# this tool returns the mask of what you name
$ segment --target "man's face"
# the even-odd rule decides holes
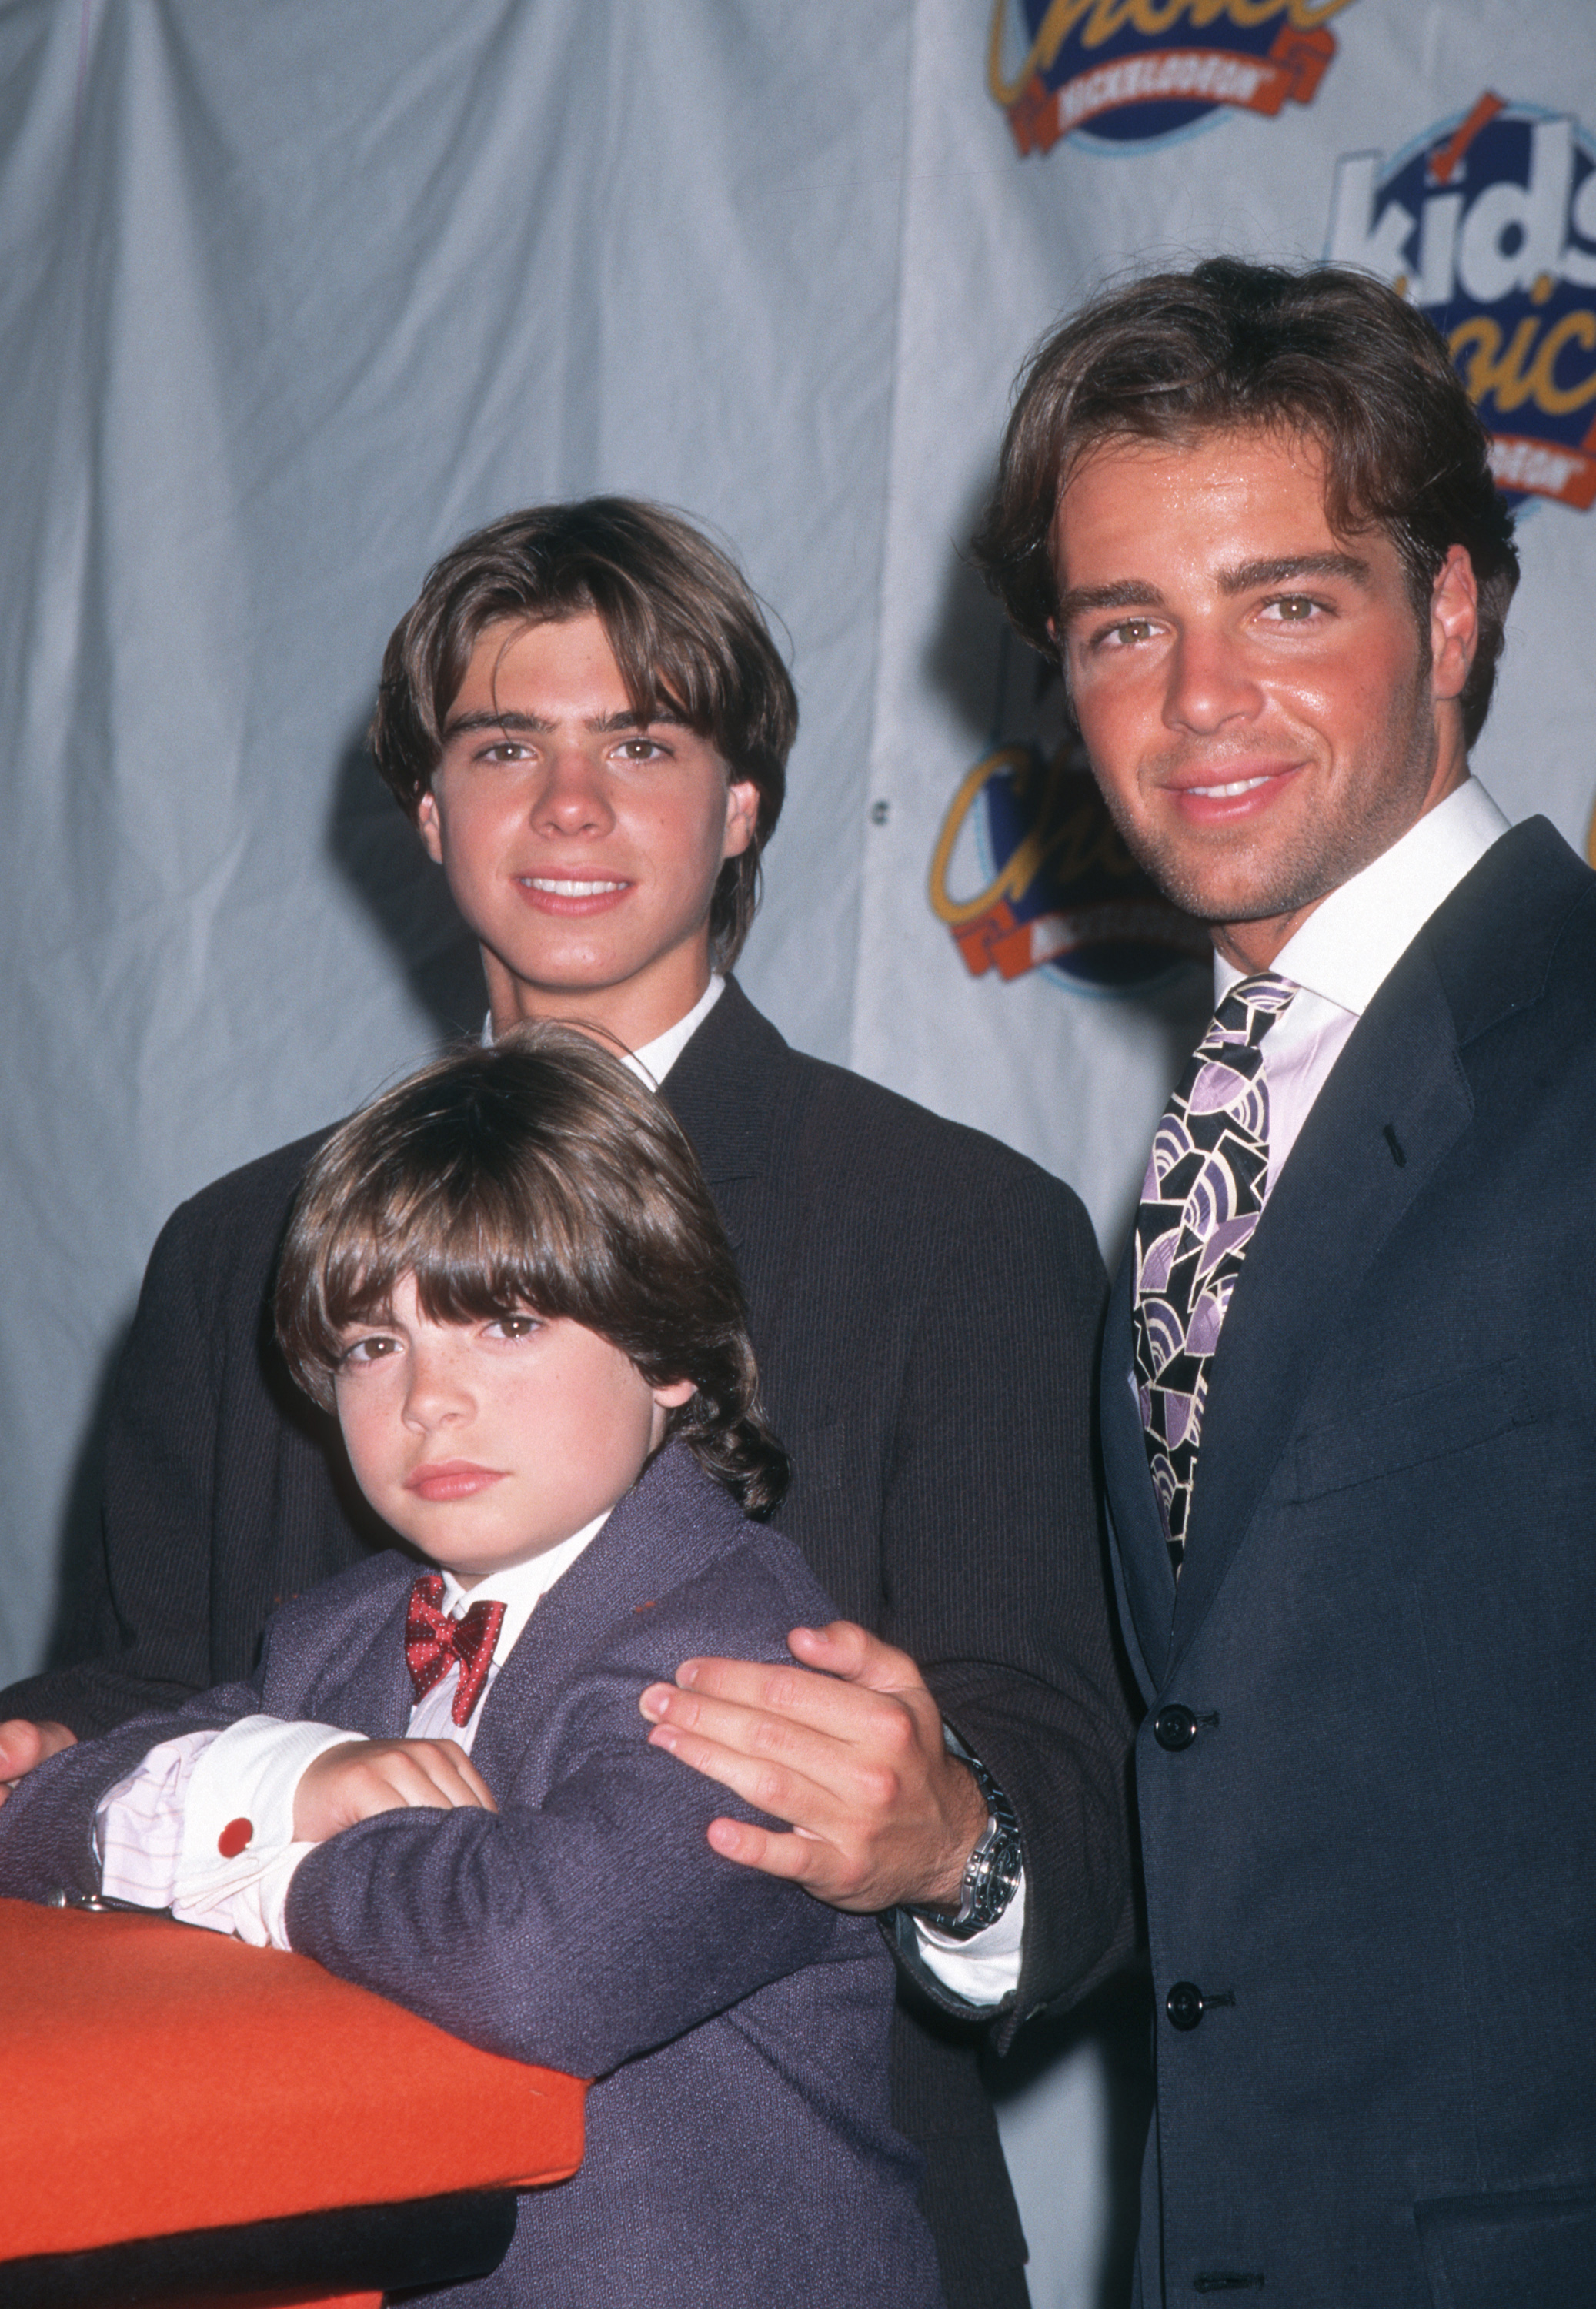
[[[692,1397],[691,1380],[653,1390],[621,1351],[574,1320],[521,1315],[448,1323],[431,1320],[420,1309],[413,1276],[398,1283],[390,1309],[343,1333],[334,1386],[338,1414],[354,1472],[367,1499],[388,1524],[469,1586],[496,1569],[531,1561],[611,1508],[635,1481],[648,1456],[665,1438],[669,1409]]]
[[[746,849],[755,830],[758,794],[750,782],[729,783],[727,768],[707,740],[673,721],[638,722],[600,618],[591,613],[558,623],[497,622],[480,635],[446,721],[443,754],[418,819],[430,855],[444,866],[454,901],[481,945],[495,1025],[502,1029],[518,1018],[555,1016],[600,1024],[634,1048],[662,1032],[692,1007],[709,981],[709,909],[722,860]]]
[[[1073,704],[1100,787],[1128,847],[1177,904],[1212,925],[1219,949],[1241,968],[1264,968],[1307,911],[1382,852],[1468,774],[1457,699],[1473,652],[1475,590],[1467,554],[1454,547],[1437,579],[1429,618],[1420,630],[1397,549],[1382,532],[1338,538],[1324,515],[1322,460],[1313,442],[1272,432],[1199,435],[1188,445],[1111,443],[1091,455],[1063,493],[1053,537],[1061,606],[1057,629]]]

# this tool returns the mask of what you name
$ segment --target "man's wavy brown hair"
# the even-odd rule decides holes
[[[436,563],[388,642],[369,740],[379,773],[413,822],[441,758],[444,729],[477,642],[487,627],[502,622],[563,622],[588,613],[599,616],[616,658],[632,709],[643,719],[677,719],[713,747],[735,782],[750,781],[757,790],[757,820],[747,849],[723,861],[709,917],[716,967],[729,970],[741,950],[758,904],[762,851],[775,828],[784,800],[786,762],[798,726],[797,696],[754,592],[730,558],[679,514],[643,500],[606,497],[541,505],[512,513],[462,540]]]
[[[1267,431],[1312,439],[1324,456],[1326,517],[1337,535],[1382,530],[1400,554],[1420,635],[1428,635],[1433,582],[1454,543],[1467,549],[1480,592],[1477,653],[1461,699],[1467,743],[1477,739],[1489,706],[1507,610],[1519,575],[1512,519],[1489,471],[1488,437],[1437,331],[1425,316],[1373,276],[1326,264],[1292,270],[1218,256],[1186,272],[1157,273],[1104,292],[1040,343],[1020,375],[995,490],[972,544],[973,555],[1022,637],[1049,660],[1060,655],[1050,628],[1059,606],[1052,535],[1061,494],[1085,457],[1111,442],[1143,440],[1180,445],[1213,431]]]
[[[300,1188],[280,1261],[274,1306],[278,1336],[295,1379],[326,1409],[348,1327],[382,1317],[401,1276],[414,1276],[420,1308],[434,1321],[489,1320],[515,1311],[570,1319],[596,1332],[625,1354],[651,1388],[693,1379],[691,1401],[669,1413],[669,1430],[752,1516],[769,1515],[786,1492],[789,1461],[763,1415],[743,1298],[729,1248],[692,1146],[668,1108],[618,1060],[574,1027],[545,1023],[519,1025],[492,1046],[465,1048],[410,1077],[338,1128],[318,1151]]]

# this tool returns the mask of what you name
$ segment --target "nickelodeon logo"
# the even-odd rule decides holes
[[[1596,155],[1574,119],[1514,107],[1488,92],[1464,118],[1438,125],[1386,166],[1378,153],[1348,154],[1338,162],[1326,255],[1384,277],[1431,316],[1446,337],[1463,380],[1492,437],[1492,469],[1505,493],[1551,497],[1584,511],[1596,500]]]
[[[1140,143],[1178,132],[1226,105],[1273,117],[1287,101],[1309,103],[1337,48],[1324,24],[1352,0],[1022,0],[1019,27],[1011,27],[1008,0],[997,0],[988,43],[988,87],[1006,113],[1021,154],[1047,151],[1062,138],[1090,126],[1094,138],[1114,144]]]
[[[1078,990],[1126,990],[1155,982],[1184,962],[1205,959],[1211,951],[1206,933],[1163,900],[1126,851],[1080,753],[1067,743],[1050,757],[1032,743],[1001,746],[966,773],[945,817],[931,862],[928,894],[932,910],[951,933],[970,974],[1012,981],[1036,970]],[[975,871],[979,886],[962,897],[953,887],[960,866]]]

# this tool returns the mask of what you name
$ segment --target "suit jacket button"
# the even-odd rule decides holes
[[[1176,1704],[1160,1708],[1154,1719],[1153,1727],[1154,1737],[1160,1748],[1169,1751],[1180,1751],[1190,1746],[1196,1737],[1198,1727],[1196,1718],[1189,1708]]]
[[[1198,2027],[1203,2016],[1203,2000],[1200,1990],[1194,1983],[1180,1981],[1173,1985],[1166,1997],[1166,2009],[1169,2019],[1175,2028],[1184,2033]]]

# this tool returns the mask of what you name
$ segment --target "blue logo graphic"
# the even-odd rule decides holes
[[[1492,439],[1492,464],[1498,484],[1511,501],[1537,495],[1586,511],[1596,497],[1596,147],[1574,118],[1509,103],[1488,91],[1468,114],[1438,124],[1386,165],[1379,153],[1348,154],[1338,164],[1327,250],[1331,260],[1361,266],[1389,281],[1437,324]]]

